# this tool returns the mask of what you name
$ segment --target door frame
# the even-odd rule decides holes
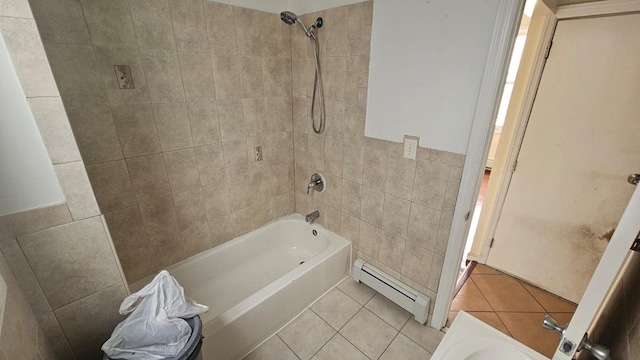
[[[514,1],[503,0],[498,12],[479,96],[474,115],[458,197],[454,212],[453,219],[430,326],[439,330],[445,326],[452,300],[467,237],[476,201],[478,195],[493,132],[493,124],[499,104],[508,65],[524,4],[524,0]],[[514,164],[524,137],[527,122],[531,112],[546,60],[547,48],[551,41],[558,20],[575,18],[640,12],[640,0],[604,0],[591,3],[559,6],[552,15],[545,18],[539,43],[535,53],[536,58],[529,77],[529,83],[522,106],[519,111],[515,130],[508,153],[506,164]],[[493,210],[502,210],[511,177],[512,166],[504,166],[502,171],[506,176],[500,185]],[[500,211],[494,211],[482,247],[485,262],[489,251],[489,239],[495,231]]]

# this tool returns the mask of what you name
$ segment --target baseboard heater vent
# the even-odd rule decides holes
[[[354,280],[365,284],[386,297],[415,316],[415,320],[424,325],[427,322],[430,299],[429,298],[403,283],[360,259],[357,259],[354,265],[353,274]]]

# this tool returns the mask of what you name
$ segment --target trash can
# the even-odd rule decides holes
[[[170,358],[166,358],[166,360],[202,360],[201,347],[202,349],[202,323],[200,318],[197,314],[195,317],[183,319],[188,323],[192,330],[191,335],[187,343],[180,353],[175,357]],[[119,360],[116,358],[109,358],[105,353],[103,356],[103,360]]]

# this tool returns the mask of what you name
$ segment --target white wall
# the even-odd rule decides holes
[[[45,206],[64,202],[65,198],[60,188],[48,155],[18,79],[3,38],[0,35],[0,93],[0,216]]]
[[[499,0],[473,1],[427,0],[376,0],[374,5],[367,115],[365,134],[371,137],[401,142],[405,134],[419,136],[421,146],[465,154],[490,42]]]

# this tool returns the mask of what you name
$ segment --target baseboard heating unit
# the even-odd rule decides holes
[[[365,284],[386,297],[415,316],[415,320],[422,324],[426,323],[428,316],[428,311],[430,302],[429,298],[403,283],[360,259],[357,259],[354,264],[353,275],[354,280]]]

